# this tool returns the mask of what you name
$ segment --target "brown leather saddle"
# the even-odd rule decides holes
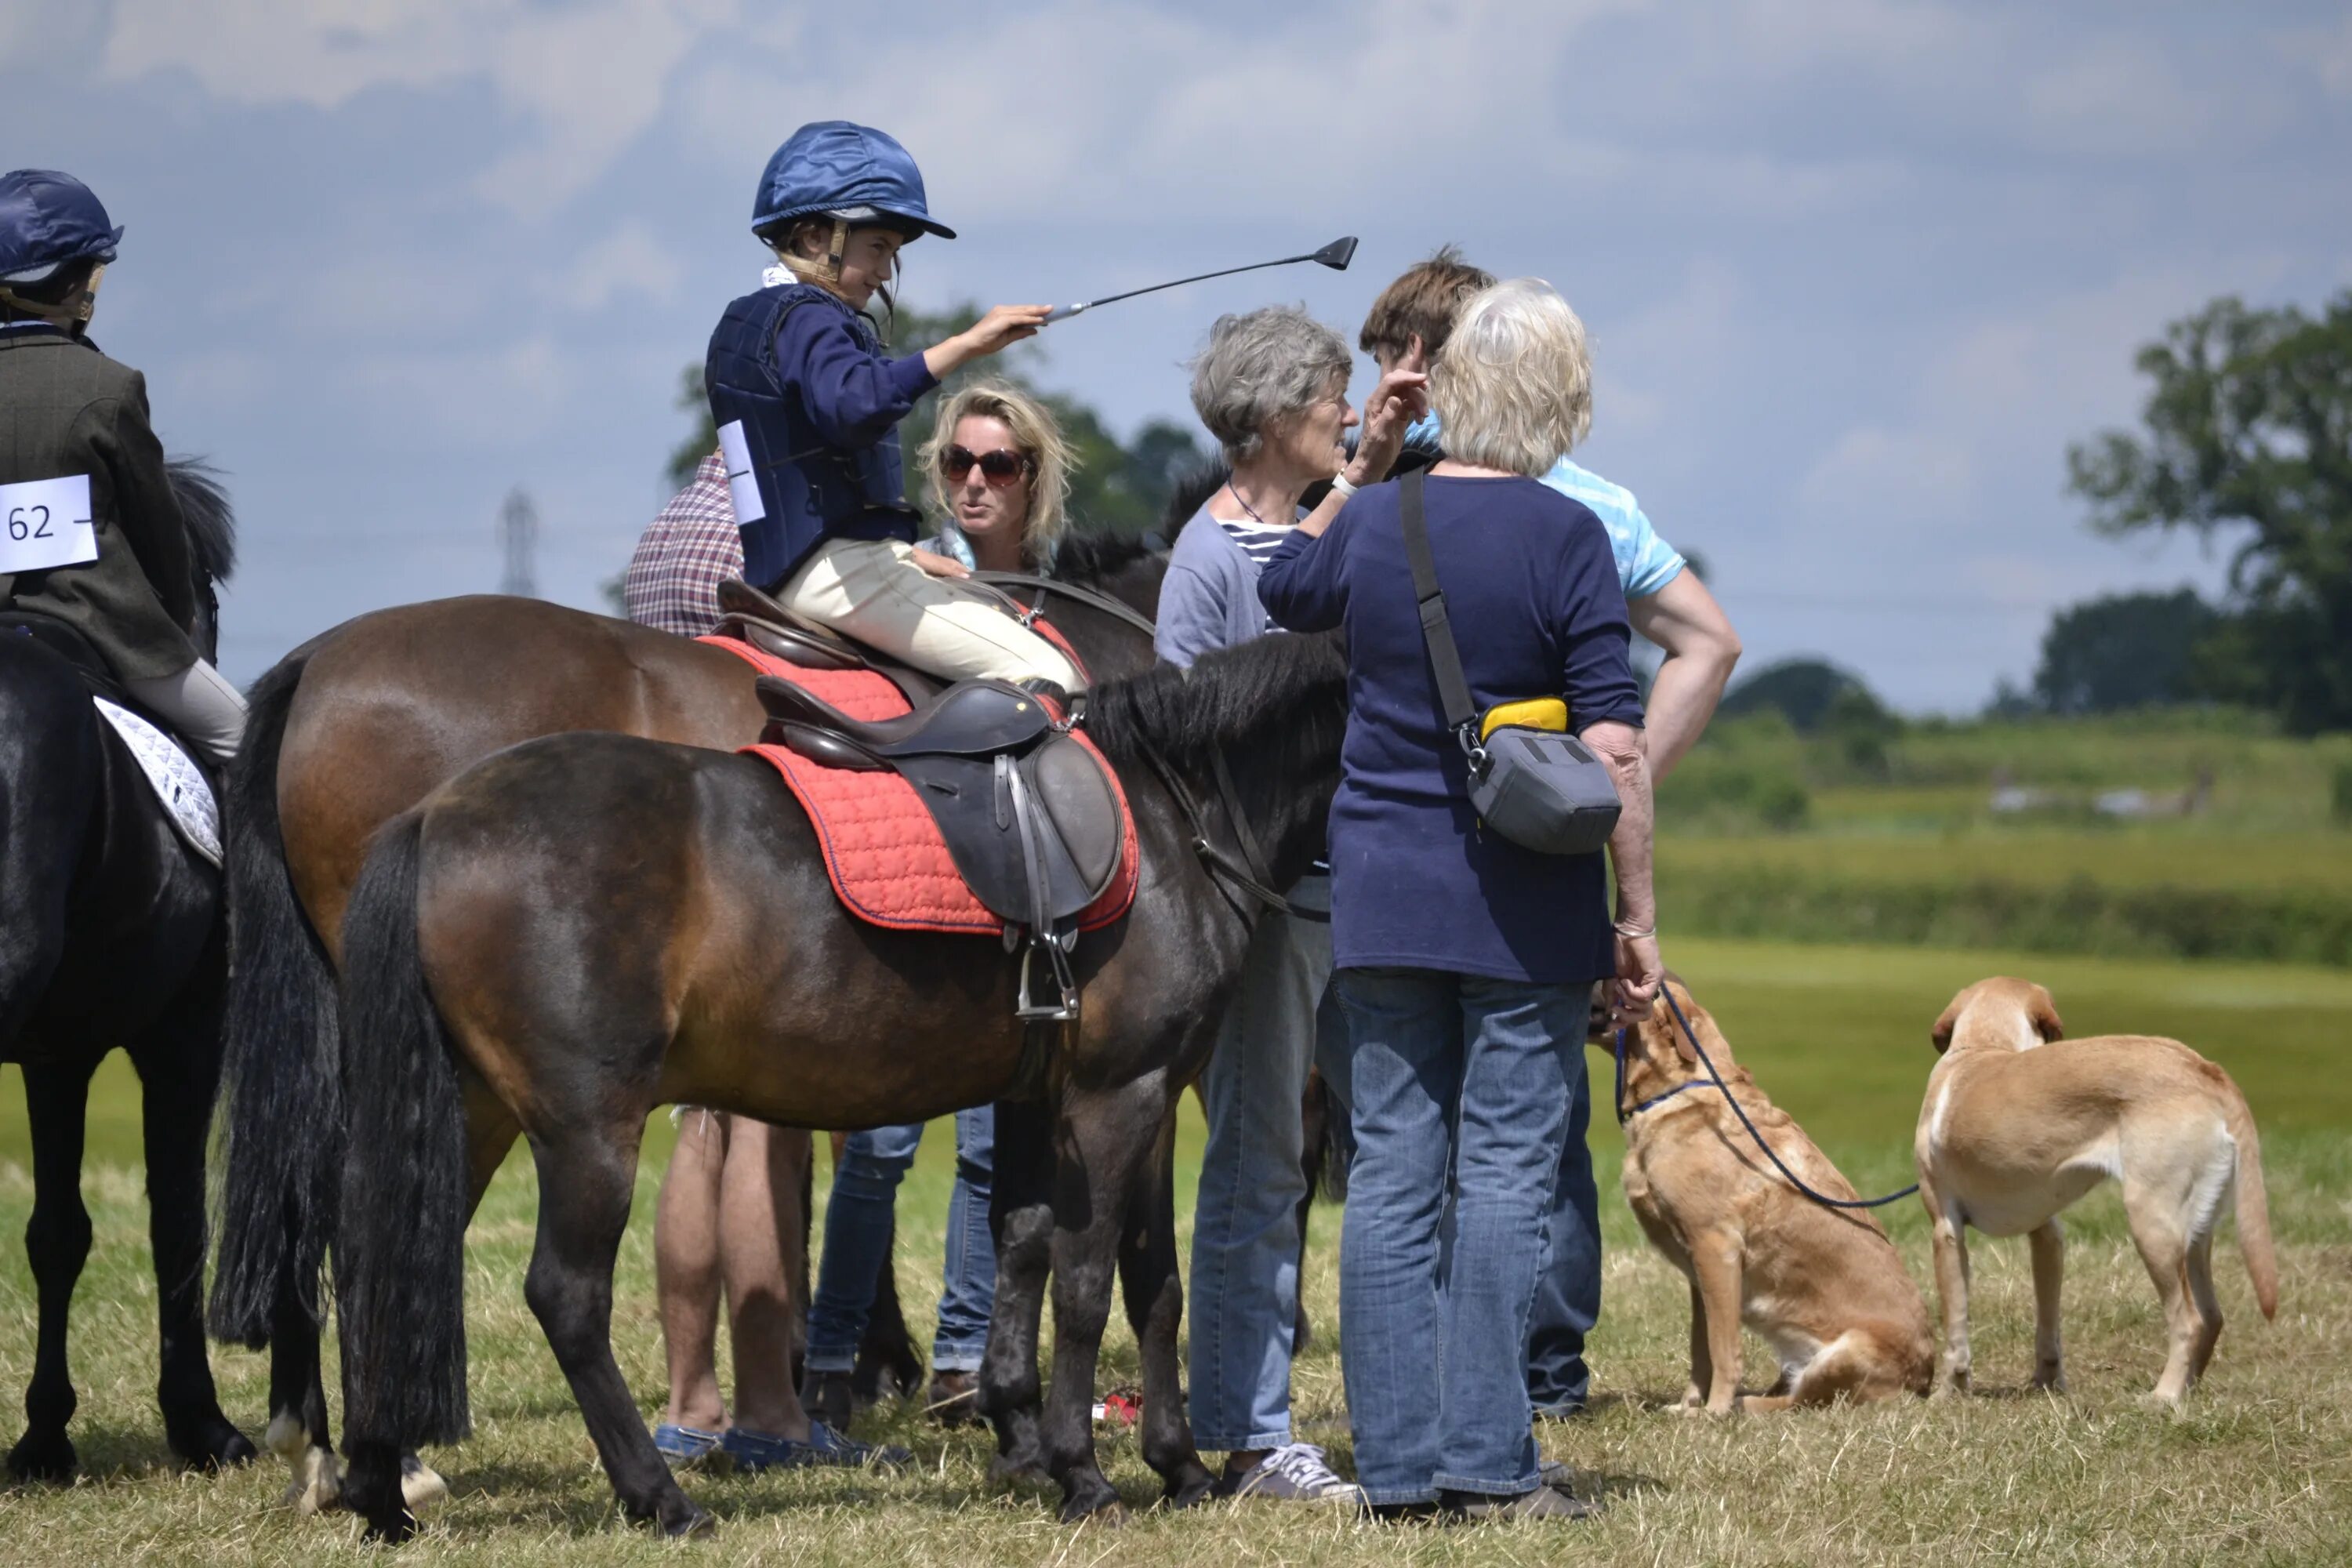
[[[715,635],[734,637],[791,664],[818,669],[871,669],[887,678],[918,708],[940,691],[943,682],[789,610],[764,593],[738,579],[725,579],[718,586],[717,598],[722,615]]]
[[[1055,1021],[1076,1016],[1077,996],[1067,958],[1077,940],[1079,917],[1102,898],[1118,874],[1128,824],[1120,795],[1098,755],[1069,735],[1069,725],[1038,695],[1002,680],[974,679],[948,685],[917,675],[927,689],[908,691],[911,711],[877,722],[855,719],[792,680],[761,676],[756,688],[771,721],[761,738],[830,768],[898,772],[929,811],[958,871],[982,904],[1004,921],[1008,952],[1025,942],[1018,1006],[1022,1018]],[[725,630],[789,662],[819,668],[869,668],[898,679],[886,661],[846,638],[801,619],[743,584],[730,582],[719,589]],[[1031,962],[1043,948],[1054,971],[1059,997],[1032,1001]]]

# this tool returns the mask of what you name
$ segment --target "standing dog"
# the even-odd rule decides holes
[[[1930,1215],[1946,1342],[1936,1392],[1965,1392],[1969,1379],[1967,1226],[1998,1237],[2030,1235],[2036,1295],[2037,1388],[2063,1389],[2059,1310],[2064,1241],[2057,1215],[2106,1177],[2118,1179],[2132,1236],[2160,1297],[2169,1326],[2170,1350],[2154,1397],[2176,1407],[2208,1365],[2222,1325],[2210,1275],[2211,1237],[2234,1184],[2240,1245],[2264,1318],[2275,1316],[2278,1283],[2255,1126],[2242,1093],[2224,1070],[2176,1040],[2119,1035],[2067,1042],[2061,1050],[2039,1048],[2063,1038],[2063,1024],[2045,988],[2019,978],[1990,978],[1959,992],[1935,1024],[1932,1041],[1943,1056],[1930,1078],[1915,1142],[1921,1196]]]
[[[1691,1381],[1683,1404],[1720,1414],[1927,1393],[1934,1350],[1924,1300],[1883,1229],[1867,1210],[1832,1210],[1806,1198],[1772,1167],[1726,1100],[1732,1095],[1790,1169],[1828,1196],[1851,1200],[1857,1194],[1834,1166],[1735,1062],[1720,1030],[1678,981],[1668,982],[1726,1087],[1719,1090],[1685,1037],[1664,995],[1643,1020],[1618,1035],[1618,1109],[1627,1139],[1622,1184],[1631,1205],[1653,1243],[1688,1278],[1691,1287]],[[1740,1396],[1743,1321],[1764,1337],[1780,1361],[1780,1378],[1770,1394]]]

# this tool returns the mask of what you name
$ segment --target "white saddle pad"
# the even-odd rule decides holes
[[[124,742],[178,831],[194,848],[217,868],[223,860],[218,805],[204,775],[172,738],[140,715],[104,699],[93,696],[95,706]]]

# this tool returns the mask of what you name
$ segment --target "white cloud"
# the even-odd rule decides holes
[[[676,296],[683,269],[682,260],[660,242],[647,225],[633,221],[591,246],[580,255],[555,285],[554,295],[563,305],[582,312],[601,311],[624,297],[633,295],[666,303]]]
[[[330,110],[373,89],[435,89],[484,78],[529,129],[520,143],[490,155],[474,180],[477,192],[520,213],[547,213],[604,172],[613,157],[656,120],[671,74],[701,36],[733,20],[735,0],[601,0],[554,7],[517,0],[376,0],[329,8],[303,0],[221,0],[197,6],[176,0],[120,0],[103,58],[106,74],[121,80],[173,69],[187,71],[212,95],[242,105],[296,103]]]

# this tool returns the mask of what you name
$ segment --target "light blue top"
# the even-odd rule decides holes
[[[1562,457],[1541,482],[1588,508],[1600,519],[1608,532],[1622,593],[1627,599],[1650,596],[1663,590],[1685,566],[1685,559],[1659,536],[1629,489],[1607,480]],[[1439,446],[1442,433],[1433,412],[1414,424],[1407,432],[1407,445]]]

